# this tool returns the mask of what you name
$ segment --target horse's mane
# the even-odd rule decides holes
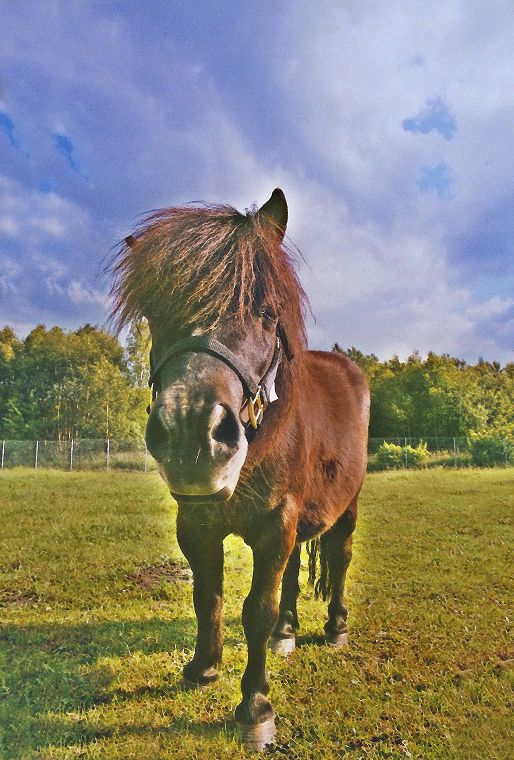
[[[266,309],[277,315],[293,353],[299,355],[306,345],[304,317],[307,300],[295,270],[296,259],[292,250],[281,242],[271,222],[264,220],[253,210],[244,215],[228,205],[202,205],[162,209],[148,215],[135,232],[118,247],[109,267],[114,277],[111,293],[114,303],[110,318],[118,330],[135,318],[146,317],[153,326],[160,326],[172,333],[189,326],[214,328],[223,320],[230,319],[242,324],[251,313]]]

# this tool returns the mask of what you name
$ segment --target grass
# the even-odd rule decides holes
[[[250,579],[250,552],[237,537],[226,540],[226,648],[220,683],[205,690],[187,691],[181,687],[181,668],[191,655],[196,629],[191,600],[191,584],[174,536],[174,505],[156,474],[11,470],[0,476],[0,756],[4,758],[152,758],[245,758],[231,724],[246,654],[239,613]],[[279,758],[453,758],[461,760],[514,757],[514,743],[508,716],[512,707],[512,642],[509,638],[509,618],[512,614],[512,509],[514,502],[514,469],[451,472],[443,469],[369,474],[365,485],[348,584],[351,644],[345,651],[332,652],[319,643],[326,608],[305,585],[305,566],[300,607],[301,625],[298,650],[286,661],[270,653],[271,697],[277,712],[277,744],[264,755]]]

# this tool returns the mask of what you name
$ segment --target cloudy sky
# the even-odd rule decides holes
[[[241,210],[266,201],[275,185],[284,188],[290,207],[289,235],[305,257],[299,269],[316,319],[310,319],[310,346],[328,348],[335,341],[386,357],[433,350],[466,358],[511,361],[514,342],[514,5],[511,0],[338,0],[237,2],[109,0],[0,0],[0,326],[9,323],[22,335],[39,323],[74,328],[87,321],[104,324],[107,311],[107,284],[99,273],[104,252],[134,228],[139,215],[147,210],[197,200],[228,202]]]

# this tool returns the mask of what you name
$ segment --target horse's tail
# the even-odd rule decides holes
[[[332,580],[329,567],[327,547],[327,536],[324,534],[319,537],[307,542],[308,562],[308,570],[309,574],[308,581],[314,588],[315,598],[321,597],[325,602],[328,598],[332,589]],[[318,561],[319,556],[319,578],[316,580]]]

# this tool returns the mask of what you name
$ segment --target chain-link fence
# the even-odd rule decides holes
[[[19,467],[50,468],[73,471],[80,470],[135,470],[146,471],[156,468],[155,462],[149,454],[143,441],[137,440],[115,441],[110,439],[102,440],[81,439],[68,441],[46,441],[8,440],[0,441],[0,469]]]
[[[491,434],[467,438],[461,437],[446,438],[437,436],[425,438],[414,437],[370,438],[368,450],[369,458],[368,470],[373,471],[389,469],[432,467],[460,468],[474,466],[514,466],[514,440]],[[81,439],[68,441],[58,441],[0,440],[0,469],[8,469],[16,467],[51,468],[71,471],[82,470],[130,470],[147,472],[156,469],[156,464],[142,440],[128,440],[122,441]]]

